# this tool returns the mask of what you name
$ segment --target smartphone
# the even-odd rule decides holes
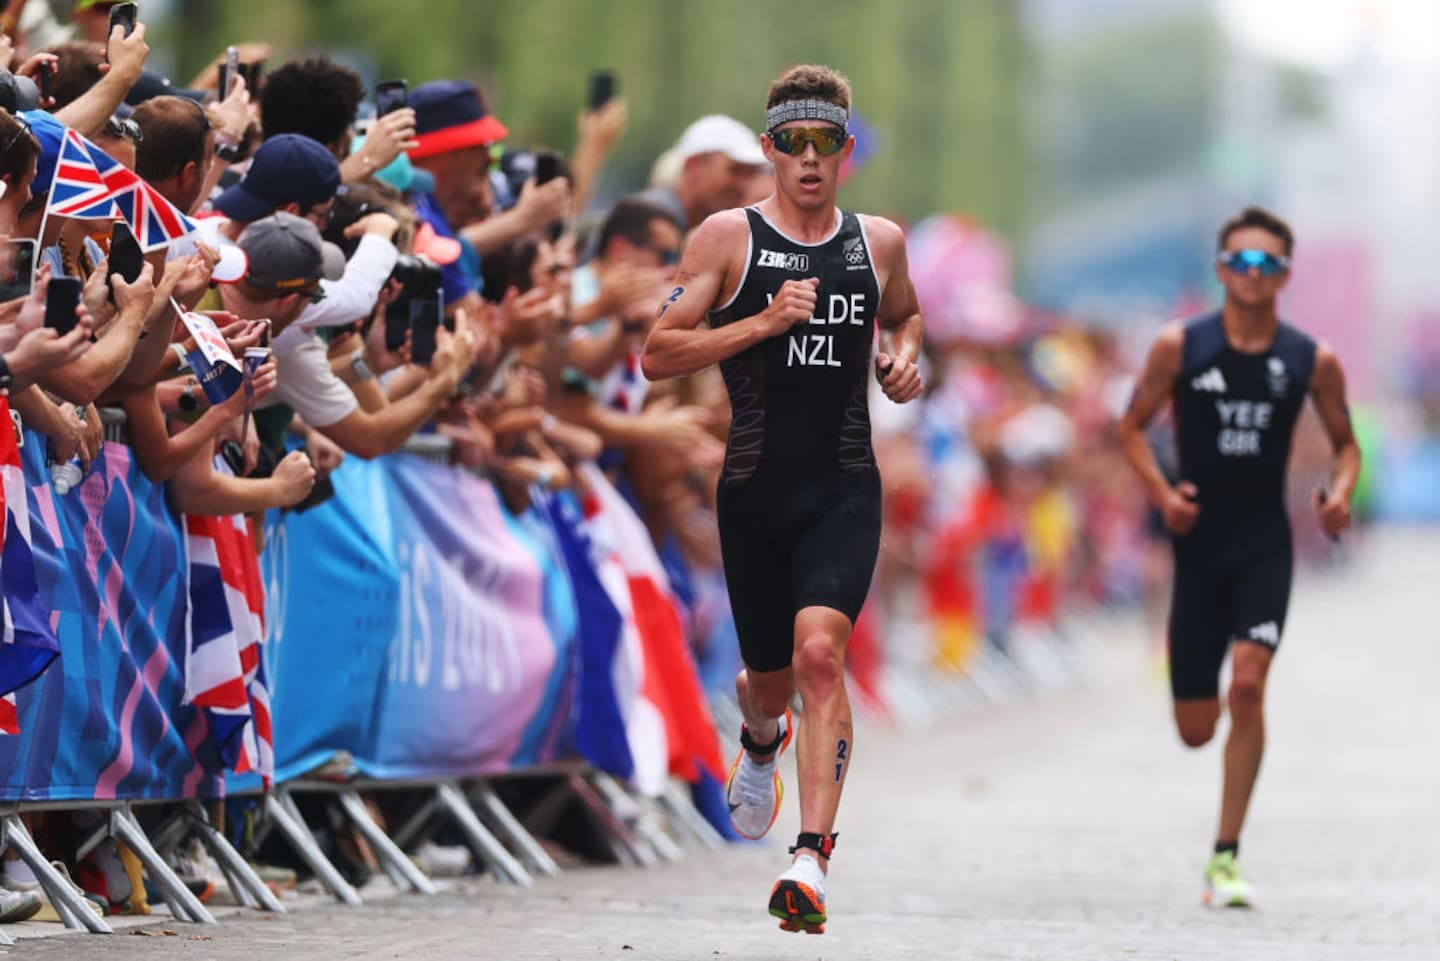
[[[38,87],[41,95],[41,107],[44,108],[51,97],[50,90],[51,62],[47,61],[42,61],[37,72]]]
[[[118,273],[127,284],[132,284],[138,279],[144,267],[144,254],[136,239],[125,221],[116,221],[113,225],[109,244],[108,263],[108,274],[113,275]],[[113,286],[110,295],[112,303],[114,299]]]
[[[114,3],[109,10],[109,31],[113,34],[114,29],[118,26],[124,27],[124,36],[128,37],[134,31],[137,21],[137,4],[133,2]]]
[[[256,61],[252,63],[237,63],[237,71],[244,80],[248,91],[253,94],[258,93],[264,66],[264,61]]]
[[[559,176],[561,163],[560,155],[552,151],[540,151],[535,154],[535,180],[537,185],[543,184]]]
[[[0,303],[26,297],[31,293],[35,264],[36,242],[31,239],[0,240]]]
[[[385,342],[386,349],[393,353],[399,351],[404,345],[406,336],[410,329],[410,300],[403,297],[388,304],[385,313]]]
[[[436,347],[436,333],[443,320],[443,302],[438,299],[415,299],[410,301],[409,316],[409,324],[411,335],[410,358],[412,363],[427,367],[432,361]]]
[[[394,111],[408,106],[408,81],[401,79],[381,83],[376,86],[375,94],[376,116],[381,117]]]
[[[318,474],[316,481],[309,494],[290,509],[298,514],[317,506],[334,496],[335,490],[332,479],[329,473]]]
[[[590,78],[588,103],[590,110],[598,110],[616,95],[616,77],[613,71],[601,70],[593,72]]]
[[[80,301],[83,283],[77,278],[65,277],[52,277],[49,283],[46,300],[45,326],[56,330],[61,337],[67,334],[76,326],[78,320],[76,311]]]
[[[220,68],[218,99],[223,100],[229,96],[231,82],[231,77],[239,73],[239,61],[238,48],[232,45],[227,47],[225,57]]]

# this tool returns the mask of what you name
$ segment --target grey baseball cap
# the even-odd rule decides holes
[[[284,294],[308,289],[319,279],[338,280],[343,276],[345,269],[345,256],[337,246],[323,240],[317,227],[307,219],[289,213],[279,212],[248,225],[237,242],[248,258],[249,267],[246,279],[251,286]]]

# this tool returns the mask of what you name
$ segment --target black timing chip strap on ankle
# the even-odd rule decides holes
[[[743,748],[752,754],[765,755],[777,753],[783,744],[786,733],[782,725],[777,725],[777,734],[773,742],[765,745],[756,743],[751,736],[747,726],[742,724],[740,739]]]
[[[829,861],[839,832],[833,833],[827,837],[821,834],[813,832],[801,832],[798,836],[796,845],[788,849],[788,853],[794,854],[801,849],[805,849],[817,851]]]

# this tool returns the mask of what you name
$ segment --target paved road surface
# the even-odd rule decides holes
[[[1303,579],[1271,691],[1271,746],[1242,855],[1263,906],[1251,911],[1210,912],[1199,906],[1200,872],[1212,836],[1218,790],[1219,745],[1187,754],[1170,730],[1164,692],[1143,656],[1135,622],[1111,625],[1105,665],[1086,689],[950,720],[917,734],[863,729],[845,806],[830,898],[831,930],[821,937],[781,934],[763,911],[770,882],[784,862],[778,841],[652,870],[590,869],[521,892],[477,880],[439,898],[384,897],[357,911],[314,899],[284,918],[232,917],[213,929],[171,924],[176,937],[117,936],[104,942],[80,934],[23,941],[8,956],[42,959],[103,956],[114,959],[388,958],[673,961],[680,959],[1273,959],[1366,961],[1440,959],[1440,645],[1439,534],[1377,537],[1342,573]],[[794,837],[793,801],[776,837]]]

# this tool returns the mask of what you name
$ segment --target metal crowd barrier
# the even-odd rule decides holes
[[[437,434],[420,433],[412,435],[402,448],[402,452],[425,461],[443,466],[449,466],[451,462],[451,455],[454,445],[452,438]]]
[[[321,850],[294,797],[300,794],[328,794],[369,844],[384,873],[398,889],[429,895],[439,893],[433,881],[405,852],[428,839],[445,819],[455,823],[478,862],[490,871],[498,883],[532,887],[536,877],[558,878],[562,869],[495,791],[497,780],[551,778],[556,784],[536,806],[537,819],[554,818],[569,801],[577,801],[619,865],[647,867],[684,858],[684,848],[721,849],[726,843],[673,781],[667,793],[653,800],[637,798],[608,775],[577,761],[552,763],[493,777],[334,781],[300,778],[277,785],[263,797],[265,820],[257,841],[276,830],[308,866],[324,889],[344,905],[362,906],[361,895]],[[109,817],[78,844],[75,857],[82,858],[108,837],[125,844],[142,863],[176,921],[210,925],[217,921],[171,868],[165,857],[190,836],[197,836],[213,858],[239,906],[281,914],[287,910],[251,866],[211,822],[203,800],[186,800],[13,802],[0,805],[0,848],[12,847],[32,871],[66,928],[113,934],[113,930],[38,847],[20,814],[47,811],[103,810]],[[361,794],[416,789],[434,792],[403,824],[388,833],[371,815]],[[177,810],[148,836],[133,812],[134,805],[177,804]],[[13,939],[0,930],[0,944],[13,944]]]

